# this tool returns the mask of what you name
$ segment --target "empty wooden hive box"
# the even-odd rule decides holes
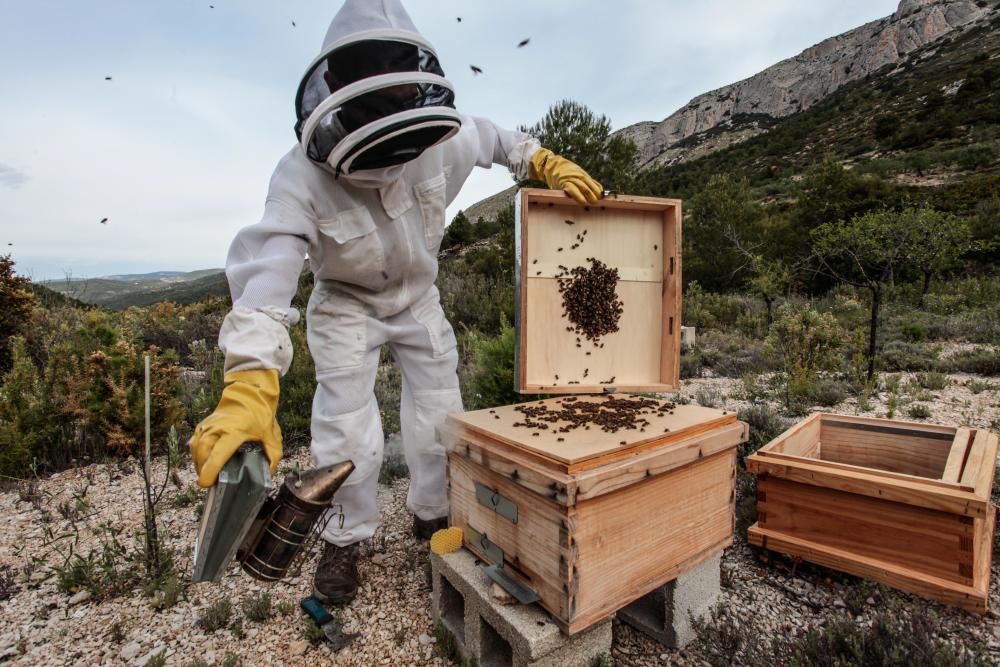
[[[748,457],[748,469],[757,475],[758,521],[748,532],[751,543],[980,613],[987,611],[992,543],[996,512],[990,501],[998,448],[998,437],[986,430],[815,413]]]
[[[568,635],[579,632],[722,550],[733,541],[735,448],[747,438],[747,428],[734,413],[622,393],[672,391],[679,385],[680,317],[680,201],[618,195],[591,206],[580,206],[560,192],[522,189],[518,197],[515,386],[522,393],[563,394],[557,397],[449,416],[441,430],[448,452],[451,524],[463,528],[465,546],[484,561],[487,574],[523,602],[538,601]],[[565,290],[569,280],[595,270],[606,280],[609,271],[618,271],[611,293],[587,291],[589,302],[576,314],[619,312],[618,324],[594,335],[568,312]],[[600,308],[618,300],[620,308]]]

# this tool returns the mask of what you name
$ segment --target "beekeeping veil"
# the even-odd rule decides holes
[[[454,107],[454,94],[451,84],[445,79],[434,49],[417,31],[399,0],[347,0],[333,20],[325,38],[321,52],[306,71],[296,96],[296,134],[311,161],[338,175],[397,166],[416,158],[428,148],[452,136],[460,127],[460,118]]]

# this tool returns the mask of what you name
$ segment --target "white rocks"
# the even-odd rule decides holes
[[[305,640],[299,640],[301,641],[296,641],[290,644],[288,648],[289,653],[294,656],[303,656],[309,651],[311,644]]]
[[[420,634],[418,638],[418,642],[422,645],[426,646],[432,644],[436,642],[435,638],[432,637],[426,634]]]
[[[87,590],[81,590],[68,599],[68,606],[73,606],[89,600],[92,596],[91,592]]]
[[[141,645],[137,642],[131,642],[123,647],[119,655],[124,660],[128,661],[137,657],[141,651]]]

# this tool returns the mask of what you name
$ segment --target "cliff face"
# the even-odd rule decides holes
[[[910,53],[952,31],[972,23],[997,10],[996,0],[902,0],[894,14],[825,40],[794,57],[780,62],[749,78],[699,96],[660,123],[638,123],[619,131],[635,141],[640,151],[640,166],[679,161],[743,140],[761,131],[753,118],[781,118],[808,108],[845,84],[864,77],[885,67],[904,61]],[[675,147],[680,141],[713,129],[711,140],[698,151]]]

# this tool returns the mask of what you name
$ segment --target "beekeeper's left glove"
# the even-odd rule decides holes
[[[560,189],[581,204],[592,204],[598,201],[603,195],[603,187],[582,168],[573,162],[555,154],[546,148],[539,148],[530,159],[529,178],[542,180],[552,189]]]
[[[220,471],[242,444],[255,441],[261,443],[273,474],[277,471],[277,467],[282,455],[282,438],[276,415],[279,393],[279,372],[274,369],[258,369],[230,373],[224,377],[225,385],[217,409],[197,426],[189,444],[198,477],[198,485],[207,489],[215,484]]]

